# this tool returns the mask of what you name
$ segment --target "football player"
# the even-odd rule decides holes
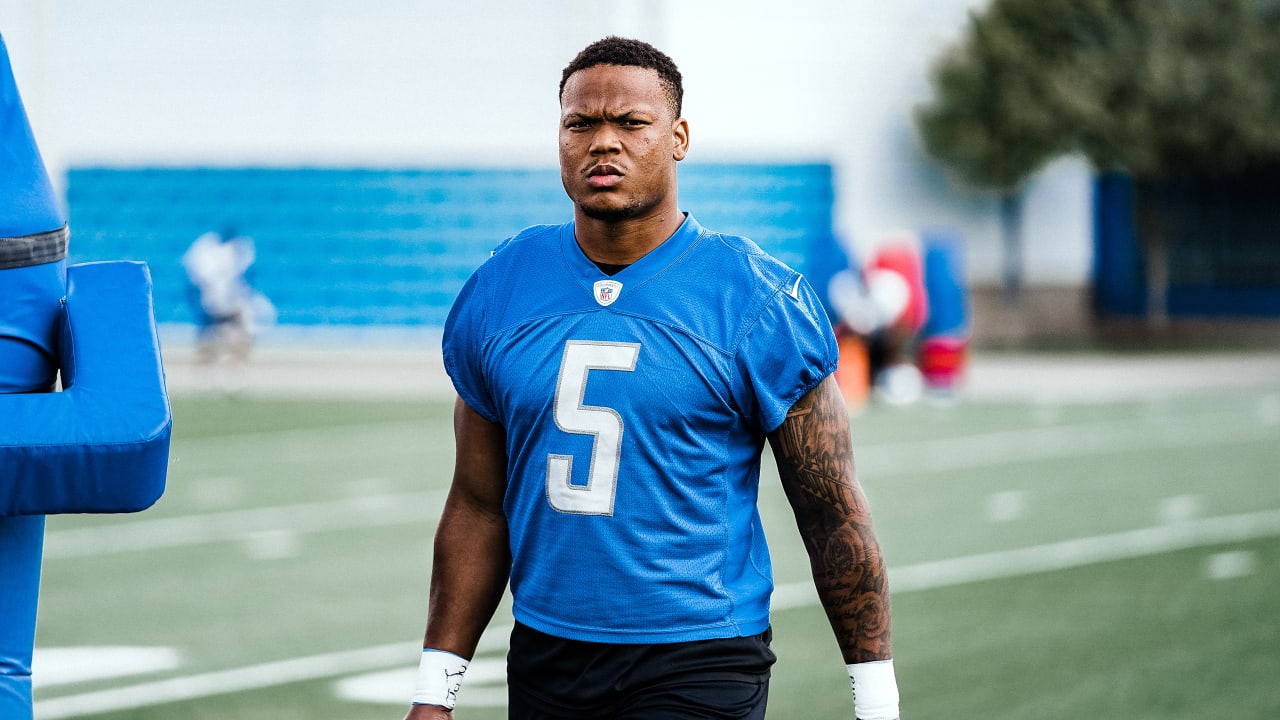
[[[459,396],[454,415],[457,455],[452,484],[436,535],[426,634],[411,720],[450,718],[466,667],[509,582],[516,616],[508,658],[509,718],[583,718],[763,718],[772,662],[769,608],[773,577],[757,504],[761,450],[769,442],[811,561],[814,580],[854,686],[856,715],[865,720],[897,717],[898,696],[891,658],[889,597],[885,565],[854,470],[847,410],[831,375],[837,363],[836,341],[823,306],[804,278],[748,240],[704,228],[677,203],[677,166],[690,150],[690,124],[682,116],[682,77],[671,59],[647,43],[610,36],[587,47],[562,71],[559,152],[563,185],[574,206],[573,222],[529,228],[503,243],[466,283],[446,322],[443,358]]]

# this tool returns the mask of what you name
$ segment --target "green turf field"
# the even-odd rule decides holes
[[[948,407],[871,408],[854,418],[855,450],[890,565],[894,591],[895,653],[905,718],[1277,718],[1280,710],[1280,377],[1275,386],[1244,390],[1176,393],[1146,400],[1078,404],[962,402]],[[402,717],[423,628],[431,536],[450,472],[452,444],[448,403],[436,401],[321,401],[176,395],[169,488],[157,506],[139,515],[49,518],[37,644],[37,718],[325,720]],[[775,648],[779,653],[768,717],[779,720],[853,717],[842,665],[806,578],[807,566],[775,477],[766,472],[761,501],[776,561]],[[458,720],[500,719],[502,635],[488,635],[463,691]],[[494,625],[510,623],[504,607]]]

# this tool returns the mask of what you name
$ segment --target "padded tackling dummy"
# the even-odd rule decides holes
[[[41,392],[52,388],[57,372],[56,347],[66,280],[66,222],[38,152],[12,74],[4,41],[0,36],[0,393]],[[30,664],[34,638],[44,523],[43,516],[0,516],[0,718],[20,720],[31,717]],[[21,420],[0,410],[0,433]],[[0,497],[6,494],[7,485],[0,479]],[[0,478],[7,477],[6,468],[0,460]]]
[[[68,232],[15,85],[4,41],[0,36],[0,719],[29,720],[32,716],[31,673],[45,513],[140,510],[154,502],[163,489],[167,465],[170,419],[151,306],[150,279],[145,266],[135,262],[65,267]],[[60,368],[66,392],[52,393]]]
[[[925,233],[924,281],[927,289],[931,310],[927,322],[922,330],[917,352],[917,361],[928,389],[936,393],[949,394],[958,389],[962,382],[967,360],[967,353],[971,332],[970,310],[963,268],[963,246],[958,234],[941,229],[933,229]]]

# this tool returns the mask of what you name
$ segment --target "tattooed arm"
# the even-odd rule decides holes
[[[890,606],[885,564],[873,530],[868,503],[855,476],[847,408],[833,377],[829,377],[794,404],[781,426],[768,436],[782,481],[809,556],[815,585],[846,663],[860,663],[890,658]]]

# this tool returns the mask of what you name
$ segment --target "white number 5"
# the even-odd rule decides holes
[[[587,485],[571,484],[573,455],[548,454],[547,492],[550,505],[559,512],[595,515],[612,515],[618,477],[623,421],[616,411],[607,407],[583,405],[589,371],[594,370],[634,371],[640,348],[640,344],[584,341],[568,341],[565,346],[558,377],[553,413],[556,424],[564,432],[594,436]]]

